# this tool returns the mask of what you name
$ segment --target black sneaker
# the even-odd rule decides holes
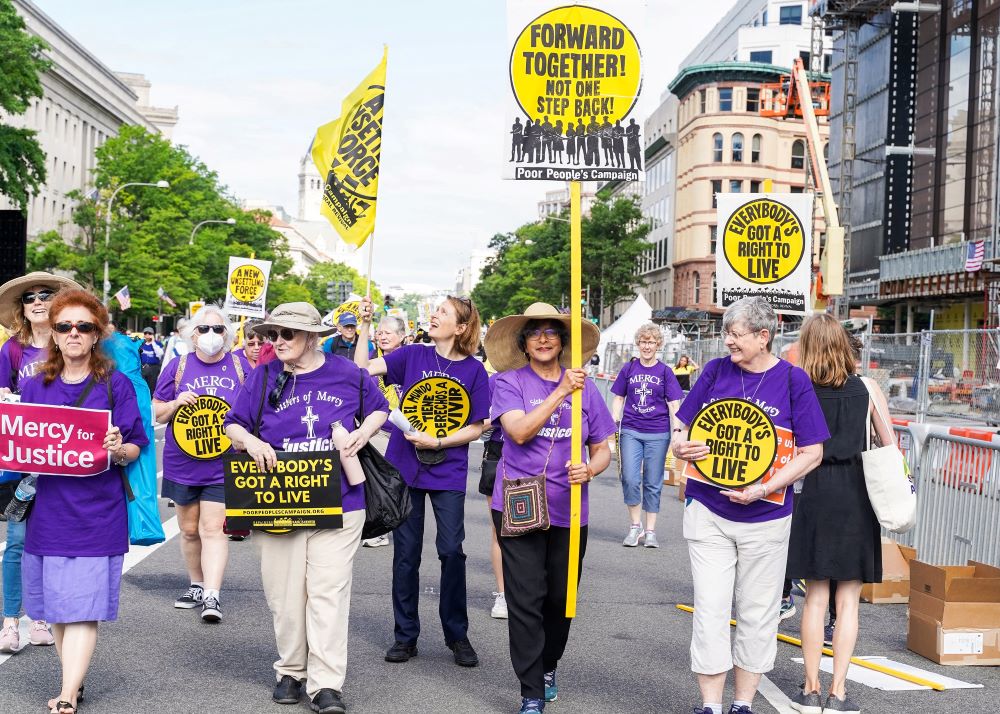
[[[479,658],[468,639],[463,639],[448,644],[449,648],[453,651],[456,664],[465,667],[476,667],[479,663]]]
[[[175,600],[174,607],[180,609],[193,609],[203,604],[204,595],[204,591],[201,586],[191,585],[183,595]]]
[[[339,691],[328,688],[320,689],[310,704],[310,709],[314,712],[321,714],[346,714],[346,708]]]
[[[385,656],[385,661],[389,662],[398,663],[406,662],[413,657],[417,656],[418,651],[415,643],[404,643],[397,641],[387,652]]]
[[[280,704],[297,704],[300,699],[303,682],[289,675],[283,675],[277,683],[274,688],[272,696],[273,701]]]
[[[213,597],[209,597],[204,600],[201,615],[202,620],[209,623],[216,623],[221,622],[223,618],[222,613],[220,599]]]

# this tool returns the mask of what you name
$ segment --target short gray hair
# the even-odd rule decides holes
[[[662,331],[659,326],[652,322],[648,322],[641,325],[636,331],[634,338],[634,342],[638,344],[642,337],[648,335],[653,337],[657,343],[658,346],[662,346],[664,342],[664,339]]]
[[[770,351],[772,341],[777,330],[777,316],[769,302],[761,297],[747,297],[734,302],[725,310],[722,321],[722,331],[730,331],[736,323],[744,323],[752,332],[768,331],[769,335],[767,347]]]
[[[378,324],[377,330],[384,330],[395,333],[401,337],[406,335],[407,331],[407,325],[402,319],[397,316],[387,316],[382,318]]]
[[[206,324],[208,315],[218,315],[226,329],[224,336],[224,345],[223,350],[227,352],[231,350],[234,344],[236,329],[222,309],[215,305],[205,305],[194,314],[180,330],[180,335],[193,351],[195,349],[194,340],[194,332],[198,326]]]

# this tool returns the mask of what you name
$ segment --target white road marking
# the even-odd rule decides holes
[[[758,691],[771,705],[780,714],[795,714],[795,710],[791,709],[791,700],[770,680],[766,676],[762,676],[758,687]]]

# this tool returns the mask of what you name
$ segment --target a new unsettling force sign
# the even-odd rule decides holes
[[[265,305],[271,262],[237,257],[230,257],[225,309],[229,314],[263,318],[265,314]]]

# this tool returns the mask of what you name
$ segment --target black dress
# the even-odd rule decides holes
[[[801,494],[797,494],[792,520],[788,558],[788,577],[818,580],[828,579],[841,581],[860,580],[866,583],[881,582],[882,572],[880,529],[865,488],[861,454],[866,446],[866,431],[870,422],[868,414],[869,396],[862,379],[852,375],[841,388],[814,387],[832,437],[824,443],[822,463],[804,478]]]

